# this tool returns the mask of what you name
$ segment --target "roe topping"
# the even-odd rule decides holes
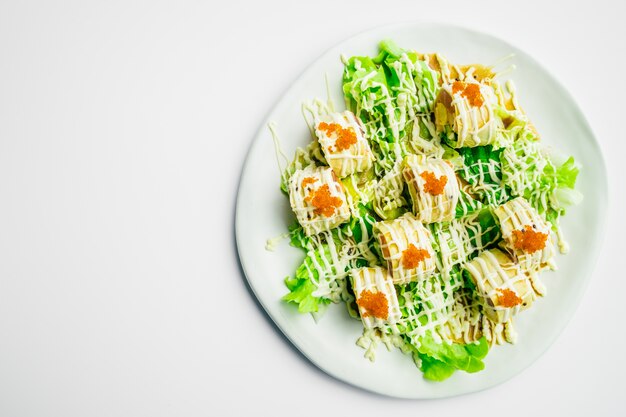
[[[430,258],[430,254],[427,250],[423,249],[419,249],[412,244],[409,244],[408,248],[402,252],[402,264],[405,269],[413,269],[417,267],[425,258]]]
[[[509,308],[521,304],[523,300],[517,296],[515,292],[509,289],[498,288],[496,290],[498,293],[497,301],[498,305]]]
[[[304,199],[315,208],[314,213],[329,217],[333,215],[336,209],[342,205],[342,201],[340,198],[331,196],[329,185],[325,184],[314,190],[310,191],[309,195]]]
[[[453,94],[460,92],[462,96],[466,98],[471,106],[478,107],[482,106],[484,100],[481,94],[479,84],[473,83],[466,83],[458,81],[455,81],[452,86],[452,90]]]
[[[420,174],[420,176],[425,182],[424,186],[424,190],[428,193],[435,196],[443,193],[445,185],[447,184],[447,177],[444,175],[438,178],[436,176],[433,172],[429,171],[425,171]]]
[[[537,251],[541,250],[545,248],[548,235],[544,233],[535,231],[531,226],[527,225],[523,230],[515,230],[512,232],[514,237],[514,247],[522,250],[528,253],[533,253]]]
[[[301,184],[302,188],[305,188],[308,184],[312,184],[318,181],[316,180],[318,179],[311,177],[306,177],[302,180]]]
[[[336,123],[331,123],[321,122],[318,127],[318,129],[326,133],[329,137],[334,134],[336,138],[335,143],[335,150],[340,151],[348,149],[352,145],[357,143],[356,133],[352,127],[344,128],[340,125]]]
[[[380,292],[372,292],[368,290],[363,290],[357,300],[357,304],[364,310],[363,317],[373,316],[377,318],[384,319],[388,319],[388,302],[386,296]]]

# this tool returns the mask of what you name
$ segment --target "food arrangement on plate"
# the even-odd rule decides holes
[[[443,381],[457,370],[476,372],[484,368],[483,359],[493,345],[516,342],[514,318],[547,292],[539,277],[556,266],[556,253],[569,250],[558,223],[566,208],[583,198],[574,188],[579,169],[572,158],[562,158],[544,144],[519,102],[511,80],[501,85],[494,67],[477,64],[455,66],[438,53],[421,53],[403,49],[388,40],[381,42],[379,55],[344,57],[343,90],[347,110],[338,110],[330,100],[313,99],[303,104],[303,111],[313,139],[305,149],[300,148],[281,172],[281,189],[288,196],[296,221],[289,231],[290,243],[306,253],[303,262],[286,282],[287,292],[283,299],[302,312],[319,316],[330,303],[344,303],[349,314],[363,323],[363,334],[356,342],[373,361],[378,344],[395,347],[410,355],[427,380]]]

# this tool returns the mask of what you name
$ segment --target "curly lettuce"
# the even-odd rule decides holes
[[[576,164],[573,157],[569,157],[564,163],[557,164],[553,161],[548,152],[539,141],[531,139],[519,139],[510,146],[504,149],[502,153],[502,180],[503,184],[512,196],[524,196],[536,210],[550,221],[555,229],[558,228],[558,218],[565,214],[567,206],[580,203],[582,195],[574,189],[575,183],[580,170]]]
[[[346,61],[343,78],[343,91],[347,106],[363,123],[367,137],[377,158],[377,166],[378,174],[391,170],[397,162],[407,154],[407,142],[410,137],[416,115],[430,112],[434,103],[438,89],[438,75],[424,61],[420,60],[416,52],[403,50],[390,40],[380,42],[380,52],[377,57],[353,56]]]
[[[419,368],[423,371],[425,379],[436,381],[442,381],[448,378],[457,370],[473,373],[483,370],[485,366],[483,360],[489,352],[489,347],[485,337],[483,337],[476,343],[463,344],[455,343],[438,343],[430,334],[421,338],[419,347],[415,349],[420,363]]]

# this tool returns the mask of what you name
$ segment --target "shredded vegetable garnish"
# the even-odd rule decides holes
[[[296,219],[288,231],[292,246],[303,250],[304,261],[286,281],[287,293],[283,299],[302,313],[314,313],[317,320],[328,304],[345,303],[349,314],[363,325],[363,334],[357,342],[372,361],[379,342],[411,354],[425,378],[441,382],[456,371],[477,372],[485,367],[483,359],[493,345],[515,342],[518,336],[513,325],[514,318],[546,293],[538,274],[556,267],[556,248],[568,248],[558,222],[568,206],[583,198],[574,188],[579,169],[572,157],[560,163],[553,158],[519,104],[518,95],[509,79],[503,87],[497,82],[505,74],[488,65],[453,65],[442,56],[403,49],[391,41],[384,40],[377,56],[341,57],[344,65],[342,87],[347,109],[337,111],[334,103],[312,98],[301,107],[313,139],[306,148],[296,150],[294,160],[281,172],[281,190],[287,194]],[[271,125],[275,143],[278,147],[275,125]]]

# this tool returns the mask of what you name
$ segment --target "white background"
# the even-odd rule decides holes
[[[385,415],[404,414],[446,416],[555,414],[608,416],[621,414],[625,405],[626,338],[623,320],[626,291],[623,262],[624,208],[624,109],[626,55],[623,1],[591,1],[582,6],[553,2],[418,1],[212,2],[188,1],[0,2],[0,416],[74,416]],[[248,291],[238,263],[233,231],[235,197],[242,164],[251,140],[274,103],[308,63],[337,42],[376,25],[413,19],[428,19],[455,23],[492,33],[528,51],[558,77],[576,99],[600,141],[607,162],[610,187],[609,227],[603,251],[588,291],[572,320],[553,347],[529,369],[501,386],[479,393],[438,401],[402,401],[367,393],[332,379],[311,365],[277,332]]]

